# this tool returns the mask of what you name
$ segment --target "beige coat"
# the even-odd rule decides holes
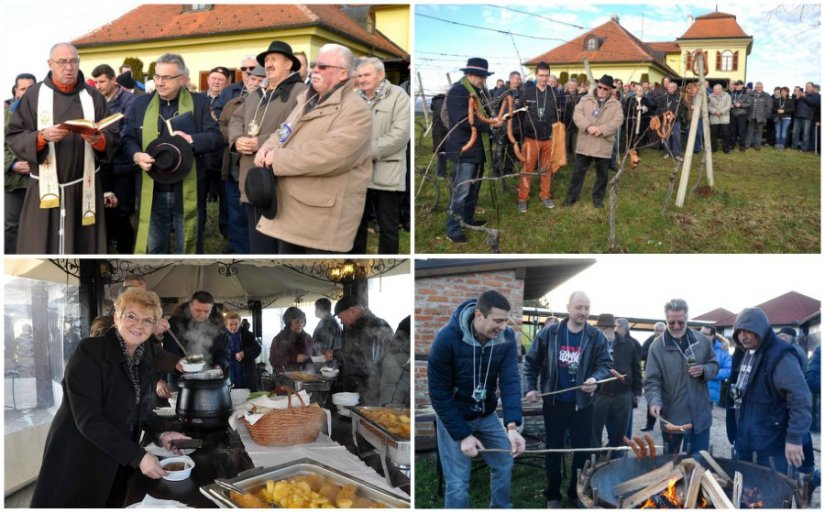
[[[404,191],[406,187],[406,150],[410,137],[410,98],[401,87],[386,82],[380,98],[375,99],[370,107],[373,114],[372,143],[373,173],[369,186],[370,189],[390,191]]]
[[[298,96],[307,90],[307,86],[301,82],[293,84],[286,103],[280,97],[276,97],[271,100],[268,110],[265,102],[261,102],[262,96],[261,88],[257,89],[245,99],[243,105],[236,109],[232,116],[229,126],[228,140],[230,148],[234,151],[234,144],[239,137],[247,135],[249,123],[255,118],[260,127],[260,131],[257,137],[259,147],[264,144],[286,119],[296,106]],[[248,155],[241,155],[239,185],[241,203],[248,203],[245,188],[245,181],[248,170],[254,166],[255,153]]]
[[[281,145],[276,132],[264,145],[274,148],[273,171],[277,177],[276,194],[278,204],[276,217],[272,221],[262,216],[256,228],[264,234],[294,244],[317,249],[344,253],[351,249],[363,212],[367,188],[372,172],[371,138],[372,122],[369,106],[354,90],[354,81],[350,79],[324,102],[308,113],[303,112],[307,92],[298,97],[298,107],[287,117],[293,132],[287,141]]]
[[[598,103],[592,93],[581,98],[574,111],[573,120],[578,129],[578,137],[575,153],[598,158],[610,158],[611,156],[616,133],[623,123],[623,113],[621,105],[612,95],[604,104],[598,117],[594,119],[593,112],[598,108]],[[603,132],[602,136],[596,137],[586,132],[587,128],[594,125],[600,127]]]

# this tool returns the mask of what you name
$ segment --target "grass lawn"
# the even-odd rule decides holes
[[[779,154],[771,147],[763,146],[763,150],[713,154],[715,185],[712,190],[703,186],[691,192],[701,168],[701,159],[694,159],[684,208],[674,206],[681,174],[677,176],[669,209],[661,213],[674,165],[671,160],[664,160],[655,147],[642,150],[640,166],[635,170],[626,169],[619,181],[616,225],[618,252],[629,253],[820,253],[821,163],[819,155],[788,150]],[[478,205],[486,211],[476,217],[488,220],[488,227],[500,230],[500,252],[506,253],[608,253],[608,197],[603,210],[592,207],[591,192],[595,177],[595,168],[589,168],[579,201],[571,207],[562,207],[573,168],[572,160],[552,178],[551,195],[557,205],[554,209],[545,209],[538,198],[539,180],[534,175],[527,214],[518,214],[516,178],[508,179],[502,189],[501,182],[483,181]],[[432,158],[432,136],[421,137],[423,121],[416,125],[416,251],[420,253],[490,253],[485,234],[465,229],[469,244],[453,244],[445,234],[446,210],[449,199],[449,180],[435,180],[435,163],[427,170]],[[492,176],[488,159],[485,176]]]
[[[514,508],[546,508],[546,499],[542,496],[546,481],[543,465],[543,457],[532,456],[529,464],[525,464],[526,460],[514,465],[511,483],[511,501]],[[436,460],[434,452],[416,456],[415,464],[415,508],[443,508],[443,497],[438,496],[437,488]],[[481,458],[476,459],[470,482],[470,508],[488,508],[490,497],[490,470],[486,465],[481,466]],[[562,507],[576,507],[565,495],[562,501]],[[565,468],[569,468],[570,456],[565,456]],[[568,481],[564,479],[561,489],[566,490]],[[535,464],[542,468],[536,468]]]

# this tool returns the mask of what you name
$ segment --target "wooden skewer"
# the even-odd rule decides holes
[[[577,386],[571,387],[560,390],[539,394],[540,397],[553,395],[576,390],[583,388],[585,386],[589,386],[584,384]],[[615,376],[596,381],[596,382],[592,384],[600,384],[612,381],[626,377],[626,375],[618,375],[620,376]]]
[[[621,446],[619,447],[609,447],[587,448],[573,448],[551,449],[544,449],[526,450],[522,453],[540,454],[549,453],[587,452],[620,451],[628,451],[632,449],[627,446]],[[512,452],[511,449],[505,449],[494,448],[490,449],[479,449],[478,452]],[[660,448],[663,446],[655,446]]]

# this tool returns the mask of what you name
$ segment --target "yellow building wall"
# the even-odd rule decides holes
[[[673,66],[684,78],[695,78],[693,71],[686,69],[686,52],[692,52],[700,48],[707,53],[709,63],[706,64],[708,78],[718,79],[741,80],[746,81],[748,48],[750,40],[746,39],[730,39],[728,40],[704,40],[678,41],[681,51],[678,66]],[[715,71],[717,54],[726,50],[738,53],[738,69],[734,71]]]
[[[647,64],[629,63],[627,64],[591,64],[591,71],[595,80],[598,80],[602,75],[607,74],[611,76],[615,79],[620,79],[625,83],[632,81],[641,81],[643,74],[648,73],[648,79],[651,83],[660,82],[663,74],[658,68]],[[562,73],[566,72],[568,77],[573,76],[578,76],[585,73],[584,67],[580,64],[556,65],[551,65],[551,73],[559,78]],[[534,73],[533,67],[530,74]]]
[[[665,63],[672,69],[679,72],[681,76],[683,74],[683,68],[681,56],[681,52],[672,52],[666,54]]]
[[[108,64],[114,68],[116,72],[126,56],[140,58],[144,65],[144,73],[148,73],[149,65],[164,53],[177,53],[181,55],[189,70],[192,83],[198,86],[200,73],[207,72],[218,65],[236,69],[247,54],[255,56],[268,48],[271,41],[280,40],[289,43],[294,52],[304,51],[309,57],[310,61],[314,60],[322,46],[328,43],[337,43],[349,47],[357,57],[373,53],[373,49],[321,28],[310,28],[241,34],[235,34],[225,37],[205,37],[111,45],[78,49],[81,62],[81,69],[86,78],[91,78],[91,71],[99,64]],[[379,51],[376,55],[380,58],[391,57]]]
[[[374,9],[375,13],[376,27],[379,31],[400,47],[407,53],[411,53],[410,9],[409,5],[399,4],[376,6]]]

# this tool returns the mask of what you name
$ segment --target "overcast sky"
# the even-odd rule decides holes
[[[102,1],[75,0],[69,1],[44,1],[4,0],[3,5],[3,44],[2,89],[4,99],[11,97],[11,90],[16,75],[23,72],[33,73],[40,82],[48,72],[47,62],[49,50],[53,44],[76,39],[105,24],[114,20],[140,4],[157,2],[140,2],[132,0]],[[118,63],[111,64],[115,69]]]
[[[486,57],[494,74],[488,84],[493,87],[497,78],[506,79],[510,71],[522,69],[519,64],[577,37],[589,29],[607,22],[614,13],[620,17],[620,24],[644,42],[673,41],[689,28],[688,15],[697,17],[715,10],[735,15],[742,29],[754,39],[751,54],[748,59],[747,81],[764,81],[767,90],[776,85],[801,85],[808,81],[821,82],[820,5],[780,4],[756,1],[744,3],[673,2],[622,4],[586,3],[577,1],[564,3],[540,3],[525,5],[510,3],[494,6],[485,4],[476,6],[449,4],[418,4],[415,9],[415,69],[421,72],[425,90],[429,96],[446,86],[446,73],[450,72],[453,82],[462,75],[457,69],[465,66],[468,56]],[[510,35],[445,23],[425,16],[429,16],[471,25],[487,27],[528,36]]]
[[[659,319],[663,316],[663,305],[672,298],[681,298],[687,301],[691,318],[720,307],[737,313],[744,308],[757,305],[792,290],[820,300],[823,292],[822,259],[817,255],[629,255],[596,256],[597,263],[552,291],[547,297],[553,310],[565,311],[570,294],[578,289],[586,292],[591,299],[591,314],[611,313],[617,316],[628,316]]]

